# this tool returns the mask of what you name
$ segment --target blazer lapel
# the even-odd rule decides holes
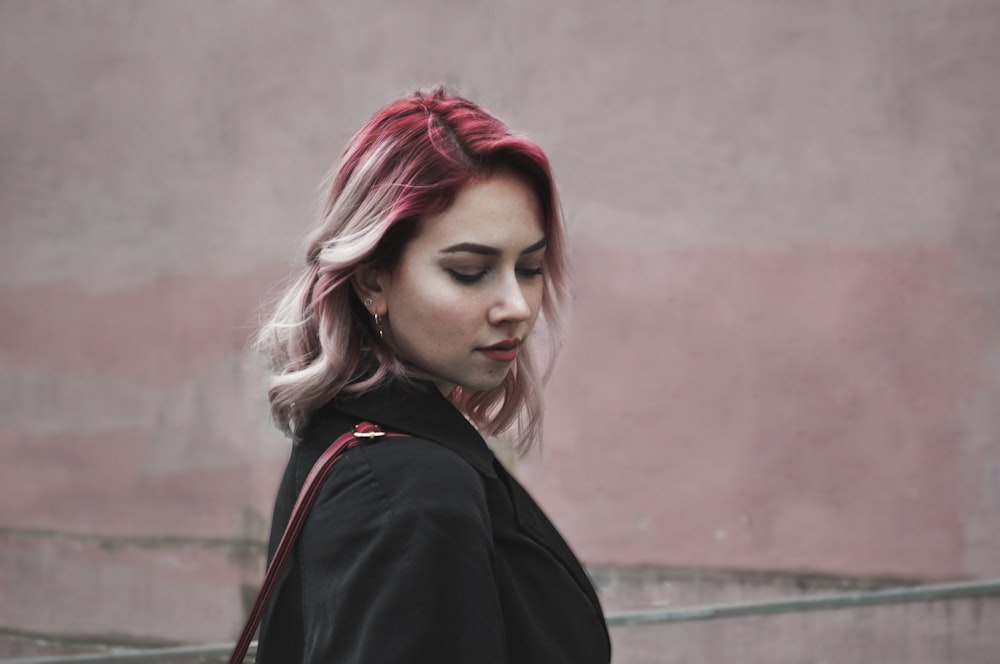
[[[511,495],[518,527],[537,541],[558,559],[591,601],[602,623],[604,622],[603,611],[592,582],[586,572],[561,535],[534,500],[514,477],[510,475],[498,461],[495,467]]]

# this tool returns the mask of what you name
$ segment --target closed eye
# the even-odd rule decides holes
[[[447,273],[456,281],[463,284],[472,284],[481,281],[489,275],[492,269],[487,269],[475,272],[466,272],[459,270],[448,268]],[[518,277],[524,280],[532,280],[540,276],[544,273],[543,268],[539,267],[537,268],[516,268],[516,273]]]
[[[477,282],[483,279],[489,271],[485,270],[473,273],[467,273],[452,269],[448,269],[447,271],[454,280],[460,283],[469,284]]]

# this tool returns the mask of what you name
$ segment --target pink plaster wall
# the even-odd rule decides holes
[[[958,483],[964,429],[961,406],[987,379],[982,360],[989,348],[983,320],[984,302],[964,292],[953,251],[918,247],[854,250],[799,246],[761,251],[734,249],[689,250],[649,247],[613,247],[579,243],[578,264],[601,267],[579,272],[572,336],[556,380],[545,454],[520,468],[540,496],[568,515],[560,522],[589,560],[732,568],[822,571],[840,574],[948,577],[963,574],[963,525]]]
[[[114,289],[95,292],[83,284],[69,279],[0,289],[0,315],[6,323],[0,331],[0,362],[17,371],[57,371],[63,374],[93,377],[116,376],[156,390],[166,390],[182,382],[202,377],[208,369],[245,350],[258,320],[258,307],[286,271],[266,265],[234,278],[210,274],[169,274],[155,280],[121,284]]]

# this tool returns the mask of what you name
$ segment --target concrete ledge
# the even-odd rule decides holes
[[[739,662],[743,664],[768,664],[905,662],[909,664],[995,664],[1000,650],[1000,597],[993,596],[804,612],[611,627],[615,664],[676,664],[691,662]],[[918,585],[917,579],[855,579],[806,574],[802,575],[759,572],[739,572],[648,567],[595,566],[590,569],[608,613],[656,607],[664,609],[767,600],[812,598],[839,593],[867,592]]]

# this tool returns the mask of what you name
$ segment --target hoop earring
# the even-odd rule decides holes
[[[382,323],[382,317],[376,312],[372,312],[375,327],[380,339],[384,339],[384,329]],[[373,299],[370,297],[364,299],[364,305],[370,308],[373,303]]]

